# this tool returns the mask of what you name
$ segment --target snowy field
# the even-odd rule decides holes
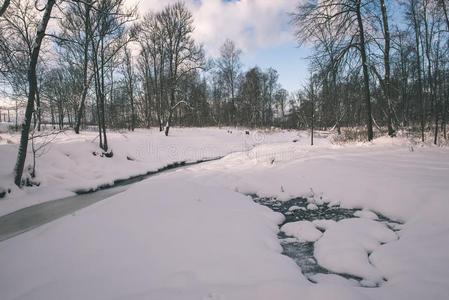
[[[379,138],[372,143],[337,146],[324,137],[316,139],[316,146],[310,147],[307,133],[283,132],[267,135],[246,136],[243,132],[230,134],[216,129],[174,130],[174,135],[168,138],[143,132],[110,135],[115,157],[110,160],[88,155],[97,148],[91,141],[95,135],[65,136],[49,151],[52,157],[42,157],[39,163],[42,187],[12,193],[35,204],[34,194],[51,195],[63,194],[78,188],[94,187],[119,178],[141,173],[176,160],[195,160],[229,154],[225,158],[153,177],[134,185],[126,191],[65,217],[0,243],[0,299],[256,299],[447,299],[449,292],[449,149],[415,145],[404,139]],[[300,196],[308,198],[306,207],[291,207],[291,211],[316,209],[325,203],[346,208],[358,208],[357,216],[336,222],[322,219],[288,223],[279,228],[284,219],[282,215],[254,202],[249,194],[265,197],[275,197],[283,201]],[[284,255],[277,235],[280,230],[300,242],[314,242],[314,257],[319,264],[334,274],[316,274],[312,284],[293,260]],[[147,146],[151,140],[161,152],[160,157],[136,149]],[[398,222],[394,229],[379,220],[381,215]],[[2,156],[14,151],[14,145],[0,145]],[[11,211],[13,200],[10,196],[0,204]],[[4,165],[11,169],[12,162],[1,161],[3,176],[7,176]],[[360,278],[362,284],[337,274],[345,274]],[[182,147],[197,147],[191,153]],[[126,159],[130,154],[137,159],[131,162]],[[177,149],[172,157],[168,149]]]
[[[77,136],[71,130],[59,134],[53,142],[41,150],[37,159],[37,180],[40,184],[39,188],[33,187],[20,190],[13,185],[13,176],[12,172],[17,153],[17,145],[20,138],[19,134],[10,135],[6,133],[0,135],[0,188],[13,190],[11,194],[5,199],[0,199],[0,216],[30,205],[73,195],[75,191],[95,189],[101,186],[113,184],[114,181],[148,173],[178,162],[193,162],[221,157],[233,152],[239,152],[248,150],[259,144],[291,141],[298,138],[298,133],[294,131],[276,131],[264,133],[260,131],[252,131],[248,136],[244,130],[232,129],[198,128],[193,129],[185,128],[174,128],[168,137],[157,130],[137,130],[133,132],[108,132],[108,141],[110,149],[114,154],[112,158],[101,157],[92,153],[101,153],[98,144],[98,132],[85,132]],[[27,165],[32,165],[31,153],[27,155]],[[40,139],[36,141],[42,143],[46,139]]]

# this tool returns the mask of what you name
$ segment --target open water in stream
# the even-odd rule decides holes
[[[355,212],[360,211],[357,209],[350,209],[337,206],[331,206],[326,203],[321,205],[317,205],[317,209],[307,209],[308,200],[304,198],[296,198],[286,201],[280,201],[275,198],[260,198],[255,195],[250,195],[256,203],[266,206],[276,212],[283,213],[285,220],[279,227],[287,223],[299,221],[328,220],[340,221],[341,219],[355,218]],[[300,268],[302,272],[310,281],[314,282],[312,276],[318,274],[336,274],[353,281],[361,286],[365,284],[363,279],[349,274],[338,274],[331,271],[320,266],[313,255],[314,249],[314,242],[301,242],[295,238],[291,238],[281,231],[278,234],[283,250],[283,254],[293,259]],[[390,229],[396,231],[399,223],[389,219],[377,213],[379,222],[386,224]],[[293,206],[299,207],[299,209],[289,210]]]

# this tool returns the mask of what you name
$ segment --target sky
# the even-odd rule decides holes
[[[289,22],[289,13],[293,11],[299,0],[185,0],[193,15],[195,28],[194,37],[196,41],[204,45],[207,55],[211,57],[218,56],[220,47],[226,39],[232,39],[242,51],[242,61],[245,70],[256,65],[264,69],[272,67],[279,72],[279,81],[284,88],[290,91],[298,90],[303,84],[307,76],[307,58],[310,50],[298,48],[293,33],[293,29]],[[138,5],[139,14],[143,15],[150,10],[157,11],[177,0],[128,0],[130,5]]]

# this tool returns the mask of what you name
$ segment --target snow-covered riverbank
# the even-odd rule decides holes
[[[94,189],[100,186],[112,184],[114,181],[152,172],[171,164],[184,161],[191,162],[223,156],[233,152],[245,151],[259,144],[291,141],[298,138],[298,131],[252,131],[248,135],[241,129],[194,128],[175,128],[167,138],[157,130],[137,130],[133,132],[112,132],[108,134],[110,148],[113,152],[113,158],[101,157],[92,153],[100,153],[96,132],[82,132],[79,136],[70,131],[59,134],[55,140],[44,149],[37,161],[37,176],[36,181],[40,182],[40,187],[24,187],[21,191],[13,185],[12,172],[17,152],[18,135],[0,134],[0,188],[11,189],[12,193],[4,199],[0,199],[0,216],[27,206],[73,195],[74,191]],[[31,153],[27,158],[27,165],[32,163]]]
[[[223,159],[161,175],[136,184],[126,191],[65,217],[0,243],[0,290],[4,299],[297,299],[446,299],[449,292],[449,198],[449,151],[445,148],[411,146],[404,139],[380,138],[373,143],[339,146],[331,145],[325,138],[317,139],[317,146],[309,147],[306,133],[295,144],[287,133],[268,145],[262,144],[251,150],[229,155]],[[324,201],[349,208],[356,207],[364,210],[360,217],[334,222],[315,221],[302,228],[289,227],[300,236],[315,231],[315,258],[327,268],[337,273],[344,272],[377,284],[377,288],[365,288],[337,275],[318,274],[315,278],[316,284],[310,282],[293,260],[281,254],[282,248],[277,236],[281,215],[255,203],[244,193],[276,197],[283,200],[299,196],[306,196],[311,203],[320,206]],[[378,213],[403,223],[394,231],[372,218]]]

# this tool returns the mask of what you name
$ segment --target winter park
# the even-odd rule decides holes
[[[449,106],[449,0],[41,0],[0,0],[0,300],[119,299],[344,300],[449,300],[449,143],[447,135]]]

